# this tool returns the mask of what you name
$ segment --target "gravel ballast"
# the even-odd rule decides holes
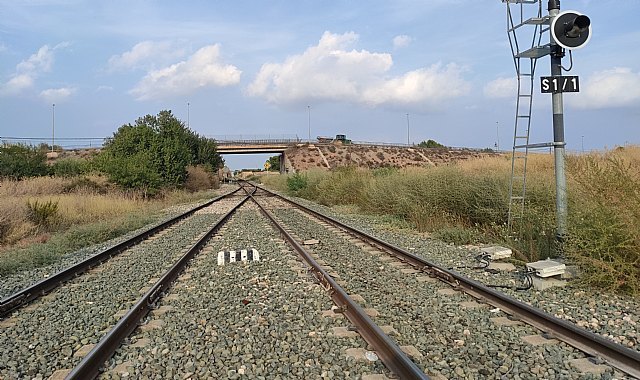
[[[346,319],[323,316],[321,312],[331,309],[332,303],[328,293],[294,267],[296,256],[285,244],[255,206],[245,206],[229,222],[191,264],[185,275],[181,276],[161,305],[172,308],[160,317],[149,316],[148,323],[161,317],[163,328],[137,332],[130,339],[131,344],[122,347],[109,363],[109,370],[102,378],[124,377],[157,379],[212,378],[252,378],[261,379],[284,378],[359,378],[362,374],[383,372],[384,368],[380,361],[357,361],[344,353],[350,348],[366,348],[366,343],[358,336],[350,338],[337,338],[332,332],[333,327],[346,326]],[[260,262],[217,264],[217,251],[256,248],[260,254]],[[148,342],[139,348],[134,342]]]
[[[347,284],[345,288],[351,293],[358,293],[365,298],[365,307],[374,307],[380,313],[374,320],[380,325],[392,325],[398,333],[394,337],[400,345],[413,345],[424,355],[413,359],[429,373],[453,378],[466,377],[480,377],[497,374],[504,375],[508,378],[588,378],[592,375],[582,374],[568,362],[573,359],[586,358],[583,353],[563,343],[534,346],[524,342],[521,337],[540,333],[529,325],[499,326],[491,318],[507,316],[498,310],[493,312],[486,307],[463,307],[461,303],[472,301],[471,297],[458,292],[449,295],[450,287],[440,282],[418,282],[416,275],[407,275],[388,262],[359,248],[334,232],[318,228],[318,224],[297,211],[281,209],[277,214],[284,224],[299,234],[302,239],[318,239],[320,243],[313,250],[333,266],[335,270]],[[614,370],[609,368],[601,375],[605,378],[614,376]],[[439,247],[429,246],[431,252]]]
[[[52,293],[15,312],[9,319],[3,320],[3,326],[0,332],[0,341],[12,343],[0,345],[0,378],[31,378],[39,376],[49,377],[56,369],[71,368],[79,362],[78,351],[90,344],[95,344],[118,319],[115,315],[119,310],[128,309],[140,296],[142,290],[149,286],[149,281],[160,275],[184,250],[228,209],[231,200],[224,200],[197,212],[194,216],[178,223],[115,257],[74,280],[65,284]]]
[[[510,289],[500,289],[505,293],[519,300],[541,309],[559,318],[564,319],[628,347],[640,351],[640,298],[595,290],[586,289],[573,285],[570,280],[565,287],[554,287],[541,291],[533,289],[526,291],[518,291]],[[419,234],[414,231],[389,227],[388,218],[354,214],[347,214],[302,199],[291,198],[319,212],[325,213],[355,228],[362,230],[422,257],[435,264],[448,268],[453,268],[466,276],[485,284],[523,286],[523,281],[518,274],[511,272],[490,273],[485,271],[462,268],[479,265],[475,258],[479,253],[478,247],[456,246],[432,239],[425,234]],[[519,271],[525,270],[520,266]]]

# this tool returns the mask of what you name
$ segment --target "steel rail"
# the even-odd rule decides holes
[[[129,239],[104,250],[47,278],[41,280],[26,288],[15,293],[0,301],[0,318],[3,318],[16,309],[50,292],[65,282],[108,260],[112,257],[133,246],[153,235],[161,231],[201,209],[207,207],[223,198],[233,195],[241,189],[239,188],[217,197],[205,203],[140,233]]]
[[[378,327],[358,304],[345,291],[284,228],[267,209],[252,196],[251,198],[264,214],[280,232],[301,257],[306,261],[318,281],[327,288],[331,289],[330,294],[335,304],[339,307],[338,312],[343,313],[356,328],[360,334],[375,350],[377,355],[390,371],[402,379],[430,379],[413,361],[411,361],[395,342]]]
[[[640,352],[611,341],[596,333],[581,328],[573,324],[555,317],[550,314],[491,288],[481,283],[466,277],[456,272],[432,263],[411,253],[330,217],[322,214],[303,205],[258,186],[261,189],[297,207],[362,239],[366,240],[371,244],[392,254],[400,260],[469,294],[479,300],[495,306],[546,333],[550,336],[558,339],[590,355],[604,359],[608,364],[630,375],[640,379]]]
[[[151,310],[155,304],[171,286],[189,262],[205,245],[209,240],[228,220],[234,212],[251,197],[247,196],[227,213],[180,258],[138,301],[99,342],[65,378],[67,380],[83,380],[96,378],[105,362],[112,356],[119,347],[124,339],[128,336],[137,328],[139,323]]]

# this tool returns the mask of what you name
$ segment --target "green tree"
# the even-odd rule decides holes
[[[265,164],[265,168],[269,171],[279,171],[280,169],[280,157],[279,155],[277,156],[273,156],[268,159]]]
[[[212,170],[220,167],[223,161],[217,151],[217,146],[214,141],[200,136],[189,129],[169,111],[160,111],[157,116],[147,115],[137,119],[134,125],[129,124],[123,125],[105,145],[99,161],[102,168],[110,177],[112,181],[126,188],[141,188],[146,191],[151,192],[163,186],[178,187],[183,185],[187,176],[186,166],[200,164],[210,166]]]
[[[26,177],[43,176],[49,174],[49,169],[46,163],[46,154],[42,151],[33,147],[21,144],[5,144],[0,147],[0,177],[18,180]]]
[[[420,147],[427,148],[445,148],[445,146],[435,141],[435,140],[430,139],[427,141],[423,141],[417,145]]]

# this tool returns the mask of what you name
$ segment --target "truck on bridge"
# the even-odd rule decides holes
[[[352,141],[346,138],[346,135],[342,134],[336,134],[335,138],[319,136],[317,137],[318,143],[330,143],[339,142],[343,144],[351,144]]]

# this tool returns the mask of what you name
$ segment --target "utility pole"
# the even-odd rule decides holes
[[[499,123],[500,122],[496,121],[496,151],[499,151]]]
[[[552,95],[554,150],[556,187],[556,217],[557,221],[556,236],[560,242],[564,241],[566,234],[568,207],[567,209],[567,191],[565,171],[565,145],[563,107],[563,96],[562,92],[554,92]],[[564,49],[558,45],[552,35],[550,39],[551,49],[551,77],[558,77],[562,76],[562,58],[564,55]],[[549,0],[548,5],[548,9],[551,22],[560,12],[560,0]]]
[[[53,103],[52,106],[52,140],[51,149],[52,153],[54,151],[55,135],[55,103]]]
[[[187,102],[188,117],[187,118],[187,127],[190,128],[190,104],[191,103]]]
[[[406,116],[407,120],[407,146],[410,146],[410,135],[409,130],[410,132],[409,125],[410,127],[409,120],[409,115],[407,112]]]
[[[308,107],[308,142],[311,143],[311,134],[310,132],[311,128],[311,109],[310,105],[306,106]]]

